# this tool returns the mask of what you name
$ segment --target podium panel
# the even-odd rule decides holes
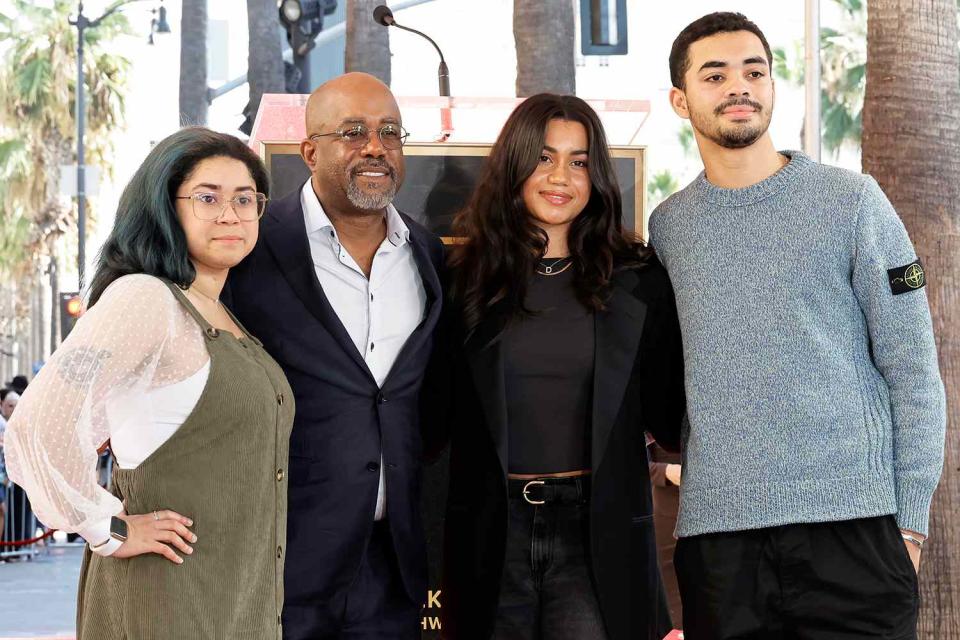
[[[393,202],[396,207],[448,242],[452,240],[452,223],[455,216],[466,204],[478,180],[483,163],[491,148],[490,144],[415,142],[404,145],[406,179]],[[624,228],[646,237],[644,148],[636,146],[611,146],[614,167],[622,198]],[[300,156],[299,142],[261,142],[261,153],[271,178],[271,190],[275,200],[300,188],[309,177],[309,171]]]

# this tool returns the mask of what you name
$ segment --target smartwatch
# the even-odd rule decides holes
[[[116,516],[112,516],[110,524],[110,537],[103,541],[96,544],[91,544],[90,549],[95,551],[105,546],[113,539],[123,542],[126,541],[128,530],[127,523],[123,520]]]
[[[111,517],[110,530],[110,537],[121,542],[126,541],[128,533],[128,527],[126,521],[116,516]]]

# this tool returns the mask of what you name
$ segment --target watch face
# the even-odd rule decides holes
[[[111,518],[110,532],[112,537],[121,541],[125,541],[127,537],[128,531],[127,522],[115,516]]]

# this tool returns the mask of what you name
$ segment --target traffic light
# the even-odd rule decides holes
[[[581,54],[586,55],[598,55],[602,56],[623,55],[628,54],[628,45],[627,0],[580,0],[581,28]]]
[[[78,292],[60,292],[60,319],[61,341],[65,340],[83,312],[83,302]]]
[[[299,93],[311,93],[309,55],[315,44],[314,38],[322,31],[324,24],[324,16],[332,14],[337,8],[337,0],[281,0],[279,7],[280,22],[287,32],[287,40],[292,50],[294,66],[301,72],[299,85],[295,91]]]

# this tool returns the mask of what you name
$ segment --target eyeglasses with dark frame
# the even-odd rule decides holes
[[[261,218],[265,210],[265,206],[269,198],[263,193],[255,192],[241,193],[228,200],[224,200],[222,195],[211,192],[200,192],[185,196],[177,196],[173,199],[192,200],[192,210],[195,217],[201,220],[210,221],[220,219],[227,207],[231,206],[239,219],[243,221],[253,221]]]
[[[360,122],[348,127],[341,127],[332,132],[312,134],[308,139],[313,140],[320,137],[335,136],[352,148],[362,148],[370,142],[370,128]],[[404,145],[409,134],[400,124],[388,123],[376,129],[378,136],[383,147],[393,150],[399,149]]]

